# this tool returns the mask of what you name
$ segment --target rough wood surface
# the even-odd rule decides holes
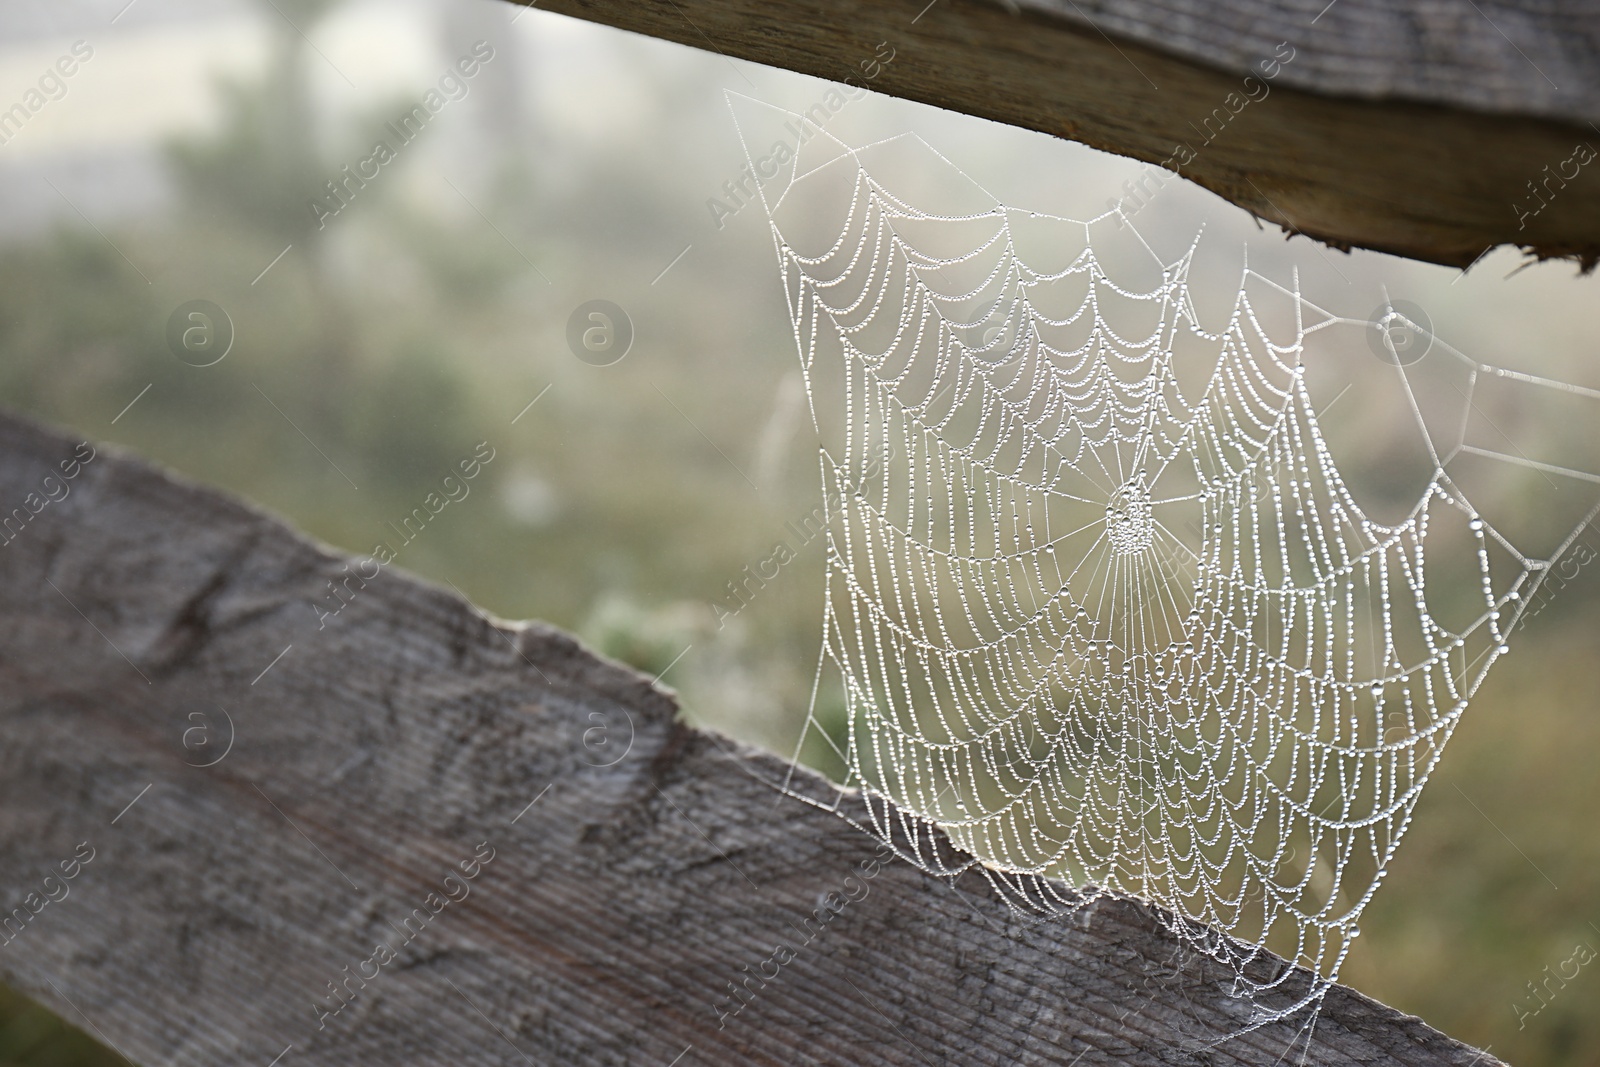
[[[1580,142],[1600,153],[1600,10],[1589,4],[1459,0],[1218,0],[1024,0],[1008,4],[981,0],[541,0],[542,8],[836,81],[863,83],[861,63],[872,61],[880,40],[896,52],[869,83],[875,90],[1071,139],[1155,165],[1172,165],[1178,145],[1194,150],[1191,162],[1176,156],[1181,174],[1274,223],[1340,247],[1358,246],[1463,267],[1493,246],[1512,243],[1542,256],[1572,256],[1589,265],[1600,257],[1600,163],[1573,160]],[[1294,53],[1266,83],[1259,72],[1285,41]]]
[[[1283,40],[1302,46],[1302,54],[1283,70],[1282,80],[1298,88],[1329,95],[1375,99],[1400,99],[1494,113],[1562,119],[1581,124],[1600,119],[1600,7],[1577,0],[1330,0],[1015,0],[1018,4],[1221,69],[1241,72]]]
[[[953,886],[897,861],[871,866],[876,844],[835,816],[773,792],[778,760],[677,723],[671,695],[548,628],[494,622],[452,593],[386,570],[323,630],[311,605],[351,563],[251,508],[100,448],[59,499],[23,521],[0,554],[0,909],[24,908],[0,943],[0,973],[142,1064],[1081,1064],[1276,1064],[1295,1035],[1276,1024],[1212,1047],[1247,1019],[1220,972],[1185,951],[1141,904],[1103,902],[1068,921],[1024,922],[974,878]],[[1329,995],[1306,1061],[1313,1064],[1492,1065],[1496,1062],[1350,990]],[[74,451],[75,441],[0,414],[0,517],[27,501]],[[748,969],[775,974],[735,1016],[728,990]],[[338,1015],[326,983],[368,974]],[[778,942],[795,946],[793,958],[771,964]]]

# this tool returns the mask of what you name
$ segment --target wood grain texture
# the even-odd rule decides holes
[[[1276,1064],[1295,1034],[1281,1023],[1214,1045],[1245,1023],[1249,1006],[1226,996],[1227,976],[1173,939],[1146,905],[1103,901],[1061,921],[1025,922],[974,877],[952,885],[895,860],[872,866],[877,844],[836,816],[774,792],[779,760],[678,723],[672,696],[548,627],[494,622],[452,593],[386,570],[323,630],[310,604],[350,560],[310,543],[263,513],[101,448],[60,499],[29,519],[0,551],[0,905],[28,909],[0,946],[0,974],[143,1064],[379,1064],[1059,1064]],[[1343,987],[1328,996],[1306,1063],[1489,1066],[1498,1062]],[[0,514],[10,514],[73,450],[73,440],[0,414]],[[62,898],[35,909],[26,901],[85,844],[92,852]],[[319,1012],[329,982],[369,974],[337,1016]],[[736,1015],[728,983],[777,969]],[[471,878],[445,874],[493,851]],[[222,759],[221,710],[236,728]],[[219,729],[199,745],[197,713]],[[793,958],[764,965],[784,941]]]
[[[1226,71],[1242,72],[1281,41],[1295,42],[1302,54],[1282,72],[1282,81],[1300,89],[1339,97],[1404,100],[1493,113],[1566,120],[1582,126],[1600,117],[1600,7],[1570,0],[1305,0],[1015,0],[1020,5]]]
[[[1013,10],[985,0],[795,0],[543,0],[539,8],[836,81],[860,75],[881,40],[896,51],[869,85],[878,91],[1070,139],[1155,165],[1170,164],[1179,144],[1194,151],[1178,172],[1266,220],[1342,248],[1358,246],[1463,268],[1493,246],[1515,244],[1541,257],[1569,256],[1590,267],[1600,256],[1600,163],[1569,164],[1579,143],[1600,146],[1600,12],[1588,5],[1531,2],[1522,7],[1465,0],[1340,0],[1313,26],[1324,0],[1034,0]],[[1226,102],[1248,96],[1244,81],[1284,41],[1295,56],[1237,113]],[[1563,79],[1556,90],[1518,50],[1529,47]]]

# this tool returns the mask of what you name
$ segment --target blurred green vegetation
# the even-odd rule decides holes
[[[227,88],[227,119],[218,134],[170,146],[177,211],[98,233],[75,224],[7,247],[0,269],[0,404],[125,447],[252,501],[339,548],[364,555],[483,439],[498,453],[468,498],[400,552],[401,568],[460,588],[498,615],[547,619],[681,690],[689,717],[788,754],[798,738],[820,639],[823,546],[814,542],[723,629],[710,608],[744,567],[767,557],[785,522],[809,513],[818,494],[810,418],[781,401],[797,370],[777,280],[751,284],[748,263],[704,237],[703,188],[666,167],[641,168],[630,145],[594,139],[576,164],[550,146],[573,147],[536,123],[477,146],[466,175],[418,149],[319,232],[306,205],[342,163],[365,153],[378,119],[338,141],[310,119],[305,38],[280,30],[262,78]],[[1526,984],[1584,940],[1600,949],[1600,839],[1590,822],[1600,805],[1600,724],[1593,695],[1600,690],[1600,596],[1586,572],[1519,639],[1476,698],[1419,808],[1412,831],[1368,913],[1343,980],[1515,1064],[1560,1067],[1600,1062],[1600,976],[1588,969],[1520,1031],[1513,1004],[1528,1002]],[[123,1061],[17,996],[0,993],[0,1064],[111,1064]],[[613,368],[588,367],[565,350],[566,316],[596,296],[621,301],[636,325],[635,351]],[[227,308],[238,334],[233,351],[215,368],[189,368],[166,350],[165,324],[174,307],[201,296]],[[704,83],[662,79],[661,118],[708,106]],[[301,0],[290,14],[307,30],[333,3]],[[681,248],[689,232],[696,248],[659,287],[649,281]],[[818,717],[840,731],[843,706],[826,696]],[[148,384],[152,388],[113,426],[110,420]],[[257,284],[250,281],[289,244],[294,246]],[[837,773],[815,743],[805,757]],[[122,256],[149,267],[149,285]]]
[[[124,1067],[126,1061],[41,1007],[0,986],[0,1067],[109,1067],[113,1064]]]

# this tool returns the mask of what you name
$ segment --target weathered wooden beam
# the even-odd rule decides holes
[[[834,815],[775,792],[781,761],[679,723],[671,695],[550,628],[492,621],[452,592],[317,547],[262,512],[108,451],[0,414],[0,910],[0,974],[143,1064],[1130,1064],[1274,1064],[1296,1038],[1294,1025],[1277,1023],[1211,1046],[1245,1025],[1250,1005],[1227,997],[1228,976],[1170,936],[1149,907],[1104,901],[1067,919],[1039,922],[1016,915],[977,877],[952,885],[877,854],[876,843]],[[1329,994],[1302,1064],[1486,1064],[1496,1062],[1346,988]],[[334,620],[318,620],[331,581],[354,598]]]
[[[1491,247],[1510,243],[1542,257],[1571,256],[1592,267],[1600,250],[1600,12],[1590,6],[1462,0],[1139,0],[717,0],[541,0],[540,8],[833,80],[852,79],[879,91],[1067,138],[1174,170],[1267,220],[1339,247],[1362,247],[1464,267]],[[895,56],[867,82],[861,64],[874,62],[878,42],[888,42]]]
[[[1484,112],[1561,119],[1581,125],[1600,118],[1600,11],[1586,4],[1508,0],[1326,0],[1016,0],[1016,4],[1148,45],[1217,69],[1242,72],[1285,39],[1303,47],[1302,54],[1282,71],[1282,81],[1299,89],[1334,96],[1378,100],[1391,98]]]

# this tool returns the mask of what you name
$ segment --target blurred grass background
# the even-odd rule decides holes
[[[729,89],[802,110],[823,97],[825,83],[532,12],[485,0],[144,1],[119,18],[103,2],[73,1],[0,13],[0,105],[16,99],[74,39],[92,40],[97,55],[0,153],[0,404],[125,447],[251,500],[337,547],[365,554],[481,439],[498,453],[471,493],[400,554],[401,568],[459,587],[499,616],[545,618],[679,689],[688,718],[788,754],[798,739],[820,636],[822,545],[812,543],[723,628],[712,605],[819,500],[815,447],[769,236],[757,205],[717,228],[706,204],[744,160],[722,94]],[[1600,949],[1600,834],[1596,834],[1600,607],[1594,575],[1583,572],[1523,633],[1477,697],[1431,785],[1342,977],[1350,984],[1516,1064],[1600,1064],[1600,980],[1587,969],[1522,1028],[1514,1005],[1532,1003],[1526,986],[1585,943]],[[1227,297],[1243,243],[1255,268],[1285,277],[1292,266],[1333,311],[1366,317],[1388,291],[1426,306],[1439,334],[1487,360],[1600,387],[1600,286],[1555,263],[1508,275],[1516,256],[1495,254],[1466,276],[1361,252],[1349,257],[1258,230],[1241,211],[1176,182],[1138,215],[1140,231],[1167,254],[1206,225],[1202,259]],[[1138,167],[1067,143],[869,95],[832,120],[849,140],[917,129],[1009,202],[1084,217],[1099,213]],[[319,230],[307,204],[479,39],[492,42],[496,57],[346,209]],[[0,996],[0,1065],[122,1062],[23,999]],[[203,370],[174,359],[164,335],[174,308],[201,297],[226,308],[237,335],[227,359]],[[636,332],[629,356],[610,368],[581,363],[566,347],[567,316],[597,297],[622,305]],[[1368,413],[1350,404],[1339,417],[1382,440]]]

